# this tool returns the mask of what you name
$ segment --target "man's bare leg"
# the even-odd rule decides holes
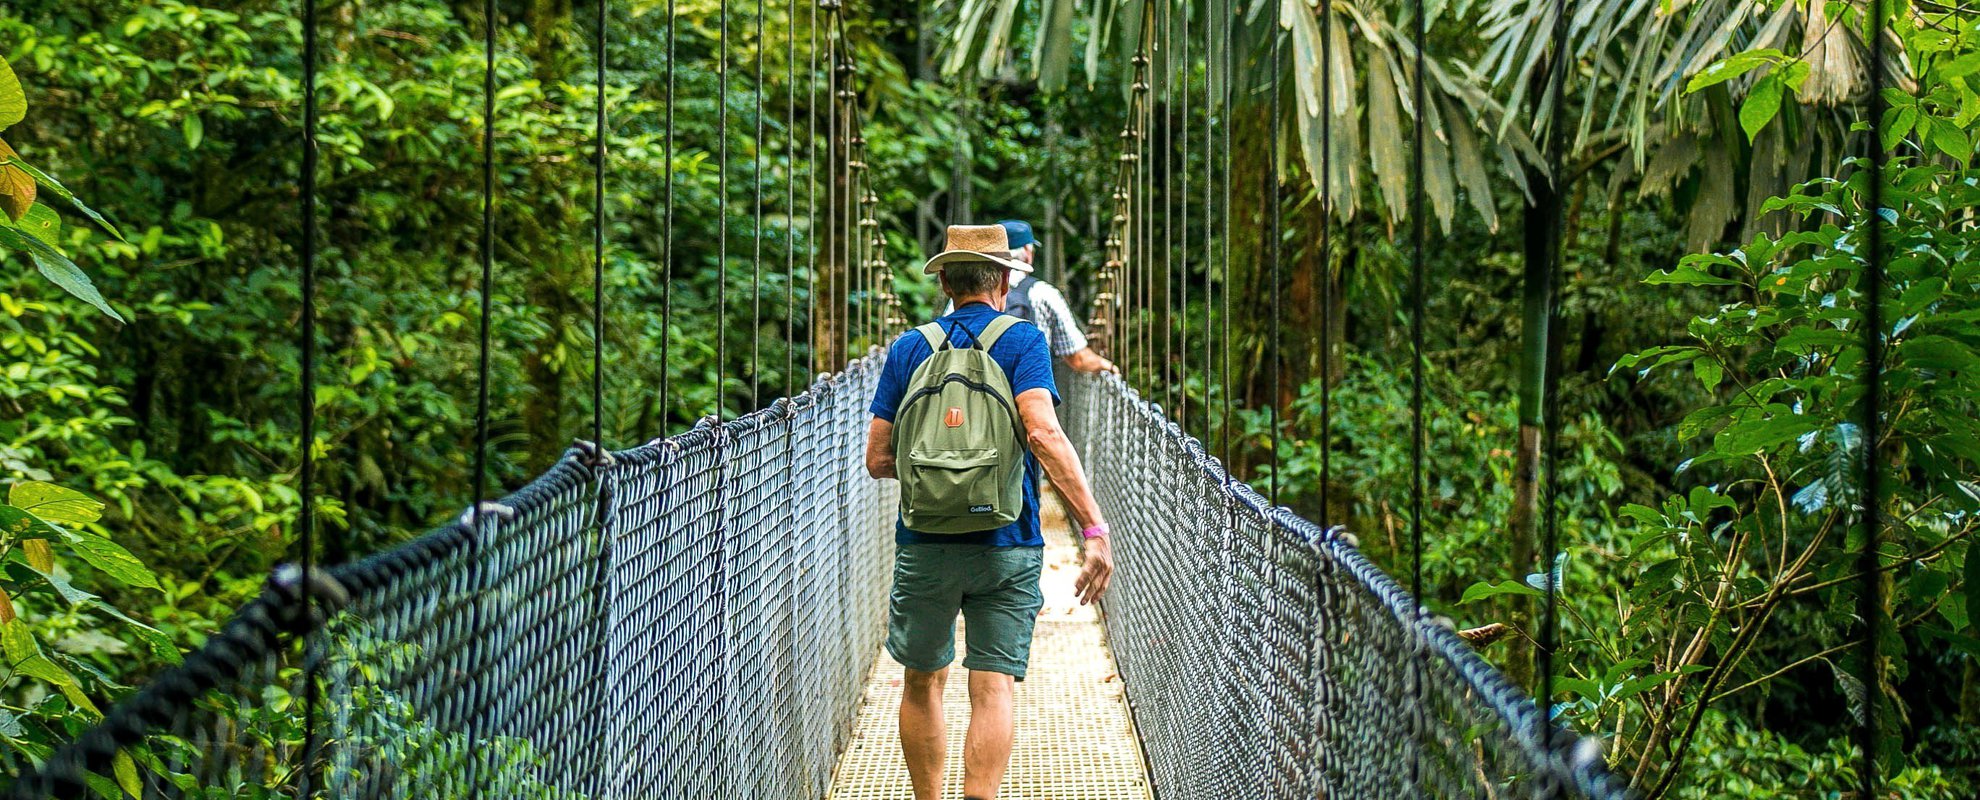
[[[946,757],[946,739],[942,697],[949,669],[945,668],[934,672],[924,672],[912,669],[905,669],[904,692],[899,717],[900,737],[912,784],[915,800],[940,800]]]
[[[1010,761],[1014,738],[1013,701],[1013,677],[1002,673],[974,670],[969,672],[971,711],[965,742],[965,768],[964,797],[982,800],[994,800]]]

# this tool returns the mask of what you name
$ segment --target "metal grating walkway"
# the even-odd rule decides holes
[[[1015,715],[1018,740],[999,796],[1000,800],[1150,800],[1142,755],[1102,626],[1094,608],[1079,606],[1073,591],[1078,555],[1064,511],[1055,495],[1046,494],[1042,511],[1048,544],[1041,586],[1046,600],[1037,626],[1027,679],[1017,685]],[[882,651],[866,690],[865,701],[828,798],[832,800],[911,800],[912,792],[896,734],[903,669]],[[957,663],[946,686],[945,707],[949,744],[946,798],[961,797],[963,732],[968,718],[967,673]]]

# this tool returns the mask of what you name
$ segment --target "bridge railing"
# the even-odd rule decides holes
[[[1117,575],[1102,606],[1158,798],[1436,798],[1627,797],[1626,784],[1606,771],[1596,744],[1557,729],[1550,740],[1531,700],[1359,552],[1348,534],[1324,530],[1266,501],[1155,408],[1113,376],[1073,375],[1066,380],[1064,415],[1108,519],[1116,524]]]
[[[823,798],[882,636],[892,541],[893,483],[870,480],[863,471],[863,422],[881,362],[875,354],[767,409],[608,456],[576,448],[544,475],[498,503],[483,504],[480,531],[465,519],[390,550],[310,575],[286,567],[207,644],[112,709],[103,721],[10,787],[16,798],[115,796],[126,786],[144,798]],[[306,672],[317,676],[315,697],[305,690]]]

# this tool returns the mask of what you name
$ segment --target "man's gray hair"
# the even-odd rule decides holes
[[[947,264],[941,272],[943,286],[951,298],[969,297],[995,291],[1002,273],[1008,269],[1002,265],[989,262],[968,261]]]

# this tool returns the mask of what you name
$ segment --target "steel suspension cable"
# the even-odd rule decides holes
[[[663,134],[663,160],[662,277],[661,295],[662,323],[660,350],[660,396],[662,425],[668,425],[672,415],[671,361],[675,196],[675,162],[676,37],[677,31],[676,0],[667,0],[667,30],[665,38],[665,92]]]
[[[1176,258],[1175,221],[1177,204],[1173,189],[1177,148],[1175,140],[1174,109],[1173,103],[1177,85],[1175,17],[1178,3],[1168,0],[1161,3],[1163,34],[1160,50],[1163,64],[1161,116],[1162,146],[1160,195],[1162,202],[1162,298],[1161,315],[1162,345],[1158,371],[1164,400],[1175,415],[1181,413],[1175,398],[1175,381],[1171,373],[1176,332],[1174,307]]]
[[[729,0],[718,0],[718,89],[717,93],[718,121],[715,134],[718,142],[717,201],[718,254],[716,275],[717,297],[715,308],[717,319],[714,407],[712,414],[719,419],[726,417],[728,309],[728,232],[729,102]]]
[[[299,439],[300,458],[298,479],[299,497],[298,532],[304,576],[312,575],[316,566],[315,484],[316,340],[317,181],[318,156],[317,147],[318,111],[316,93],[318,61],[318,17],[316,0],[303,0],[302,14],[303,44],[302,81],[304,110],[299,192],[301,201],[300,290]],[[313,657],[304,662],[304,753],[315,755],[320,744],[317,734],[320,664]],[[304,619],[312,618],[314,592],[303,592]]]
[[[482,527],[478,504],[486,497],[487,453],[489,442],[489,389],[491,365],[490,354],[493,275],[494,178],[495,40],[495,0],[484,0],[483,10],[485,17],[482,154],[482,209],[479,248],[480,261],[475,452],[473,463],[473,490],[474,518],[477,531]]]
[[[1279,505],[1281,478],[1281,441],[1282,435],[1279,405],[1282,396],[1281,331],[1283,320],[1281,304],[1281,219],[1279,150],[1281,145],[1280,84],[1283,72],[1282,33],[1278,16],[1267,19],[1270,41],[1271,77],[1268,86],[1268,168],[1265,185],[1261,190],[1260,201],[1265,217],[1270,267],[1270,338],[1268,342],[1270,395],[1267,399],[1270,451],[1269,500],[1274,505]]]
[[[1331,246],[1331,232],[1333,224],[1333,147],[1332,120],[1334,115],[1333,82],[1331,78],[1333,63],[1332,39],[1334,15],[1331,0],[1321,0],[1321,53],[1322,71],[1320,131],[1321,140],[1320,177],[1319,283],[1320,287],[1320,426],[1319,523],[1323,531],[1331,528],[1331,451],[1332,437],[1331,402],[1333,351],[1334,270]]]
[[[1411,480],[1410,497],[1411,541],[1411,594],[1422,600],[1422,557],[1425,438],[1424,406],[1426,357],[1424,352],[1425,276],[1425,192],[1423,188],[1425,132],[1429,117],[1425,101],[1423,74],[1425,67],[1426,33],[1426,10],[1423,0],[1416,0],[1412,22],[1413,64],[1411,79],[1412,104],[1414,109],[1410,208],[1412,247],[1410,274],[1411,407]]]
[[[1234,189],[1233,130],[1236,113],[1236,85],[1239,79],[1236,33],[1237,12],[1232,0],[1224,0],[1223,27],[1225,77],[1223,83],[1222,102],[1226,116],[1223,126],[1222,147],[1222,177],[1221,181],[1223,220],[1221,250],[1222,262],[1220,271],[1224,284],[1221,300],[1221,328],[1219,338],[1221,345],[1222,404],[1220,424],[1222,457],[1225,467],[1225,484],[1229,484],[1234,442],[1231,429],[1234,406],[1232,384],[1231,336],[1232,252]]]
[[[596,63],[596,103],[594,157],[593,253],[593,302],[592,441],[602,449],[606,446],[603,434],[603,388],[605,321],[604,277],[606,212],[605,207],[607,141],[607,126],[606,93],[608,0],[596,0],[597,20],[594,43]]]
[[[1424,80],[1426,41],[1426,9],[1423,0],[1416,0],[1412,22],[1412,46],[1411,92],[1413,112],[1410,210],[1412,247],[1410,274],[1411,407],[1410,564],[1410,592],[1417,609],[1425,608],[1422,590],[1422,566],[1425,435],[1424,394],[1426,360],[1424,350],[1425,282],[1425,189],[1423,185],[1426,128],[1429,116],[1425,103]],[[1426,664],[1413,657],[1408,672],[1412,707],[1410,717],[1412,736],[1419,734],[1423,720],[1421,712]],[[1423,767],[1420,748],[1410,748],[1409,772],[1412,786],[1418,783]]]
[[[752,324],[749,333],[751,344],[750,411],[761,407],[762,273],[763,229],[765,194],[763,157],[765,80],[764,0],[756,0],[754,19],[755,69],[753,98],[755,103],[755,122],[752,145],[754,200],[752,275]]]
[[[489,390],[491,371],[491,342],[493,274],[494,180],[496,48],[496,9],[494,0],[484,0],[484,42],[482,174],[482,212],[479,247],[480,264],[479,291],[476,426],[473,466],[473,495],[470,505],[474,536],[472,549],[478,550],[486,533],[483,502],[486,497],[490,421]],[[479,757],[468,760],[470,799],[479,797]],[[470,607],[470,630],[480,631],[484,622],[482,605],[478,595]]]
[[[1856,614],[1862,619],[1862,637],[1857,647],[1866,699],[1856,730],[1860,755],[1858,797],[1876,797],[1880,783],[1879,766],[1878,702],[1883,687],[1882,666],[1878,648],[1883,612],[1879,586],[1881,565],[1878,550],[1882,534],[1883,482],[1879,454],[1883,431],[1883,391],[1887,332],[1883,305],[1886,280],[1885,182],[1886,154],[1882,145],[1886,76],[1886,2],[1871,0],[1869,7],[1869,85],[1868,132],[1864,140],[1872,173],[1868,182],[1867,250],[1862,293],[1866,303],[1861,336],[1865,353],[1864,386],[1861,415],[1862,444],[1863,539],[1856,566],[1859,578]]]
[[[1554,658],[1559,642],[1560,623],[1558,612],[1560,585],[1565,573],[1555,571],[1559,550],[1558,532],[1560,385],[1563,345],[1561,299],[1564,276],[1564,237],[1566,184],[1563,164],[1566,135],[1562,114],[1571,53],[1568,48],[1568,26],[1566,0],[1554,0],[1550,88],[1551,100],[1546,149],[1548,180],[1554,185],[1547,210],[1549,216],[1546,276],[1547,336],[1543,385],[1542,418],[1544,440],[1543,521],[1543,554],[1539,568],[1546,575],[1542,634],[1538,652],[1539,689],[1533,698],[1543,721],[1543,744],[1551,748],[1557,729],[1551,712],[1554,681]]]
[[[785,159],[785,224],[784,235],[786,248],[784,318],[785,363],[783,377],[783,395],[790,398],[796,396],[796,332],[797,234],[795,222],[797,212],[796,191],[797,170],[796,145],[797,115],[796,111],[797,77],[797,0],[792,0],[786,19],[786,116],[783,154]]]
[[[1190,91],[1193,74],[1189,48],[1188,23],[1188,5],[1182,5],[1181,35],[1175,37],[1180,40],[1181,64],[1178,73],[1181,81],[1175,93],[1181,97],[1180,126],[1182,133],[1178,170],[1181,176],[1181,192],[1178,199],[1181,215],[1177,245],[1179,275],[1176,282],[1179,293],[1176,306],[1177,354],[1176,402],[1175,406],[1179,426],[1187,434],[1189,417],[1187,389],[1189,356],[1188,313],[1189,286],[1188,265],[1189,200]]]
[[[1215,366],[1212,357],[1216,287],[1213,281],[1213,268],[1216,263],[1214,225],[1216,211],[1213,202],[1214,139],[1213,119],[1217,118],[1213,96],[1216,81],[1215,66],[1218,50],[1213,21],[1220,15],[1212,6],[1221,8],[1222,2],[1206,3],[1203,13],[1204,65],[1204,80],[1202,102],[1202,200],[1203,250],[1202,261],[1203,283],[1203,303],[1202,356],[1201,367],[1203,434],[1200,440],[1207,451],[1212,441],[1212,374]]]

